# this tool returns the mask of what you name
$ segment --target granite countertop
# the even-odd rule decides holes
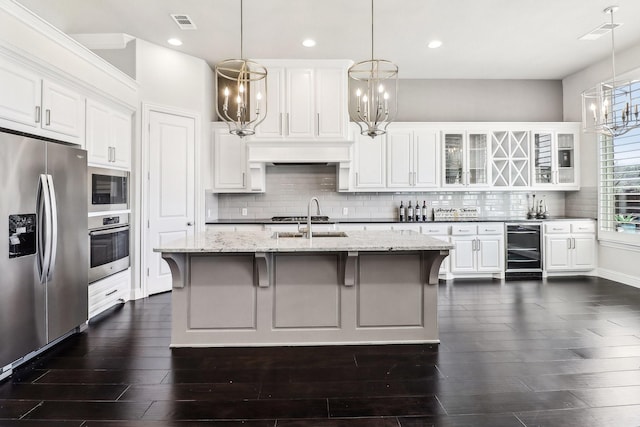
[[[404,224],[425,224],[457,222],[533,222],[554,221],[577,220],[583,219],[586,220],[593,220],[596,218],[582,217],[555,216],[544,219],[529,219],[522,217],[484,217],[469,219],[469,218],[454,220],[448,220],[436,221],[430,220],[425,222],[421,221],[415,222],[400,222],[394,218],[330,218],[329,221],[314,221],[313,224],[337,224],[342,223],[346,224],[353,223],[378,223],[383,224],[387,223]],[[235,224],[297,224],[297,222],[290,222],[274,221],[270,218],[263,219],[257,218],[251,219],[228,219],[210,220],[205,223],[214,225]]]
[[[170,242],[154,249],[155,252],[174,253],[244,253],[267,252],[325,252],[366,251],[404,251],[427,250],[445,250],[452,249],[453,245],[437,239],[411,231],[347,231],[347,237],[316,237],[309,239],[298,237],[275,237],[276,233],[272,231],[250,231],[222,232],[206,231],[189,238],[185,238]]]

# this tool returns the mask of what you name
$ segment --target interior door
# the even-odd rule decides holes
[[[171,274],[168,266],[158,253],[153,252],[153,248],[175,239],[194,235],[195,199],[195,158],[194,154],[195,144],[195,121],[193,117],[175,115],[151,110],[149,117],[149,184],[148,201],[149,211],[146,257],[148,270],[146,287],[148,295],[171,290]]]

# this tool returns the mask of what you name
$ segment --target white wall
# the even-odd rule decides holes
[[[567,77],[563,81],[564,113],[564,121],[580,121],[582,112],[581,93],[585,90],[594,86],[600,81],[604,81],[611,78],[611,62],[609,57],[602,61]],[[599,268],[602,276],[640,287],[640,265],[638,261],[638,252],[623,247],[599,244]],[[583,134],[581,138],[581,179],[583,191],[579,193],[592,194],[597,186],[597,174],[593,172],[598,168],[597,153],[597,140],[595,134]],[[632,73],[636,78],[640,78],[640,44],[630,49],[620,52],[616,52],[616,65],[617,75],[621,76],[626,73]]]

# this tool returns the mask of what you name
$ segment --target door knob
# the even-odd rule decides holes
[[[189,221],[188,223],[187,221],[187,226],[193,226],[193,222]]]

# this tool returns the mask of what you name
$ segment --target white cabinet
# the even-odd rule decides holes
[[[451,262],[450,268],[452,273],[457,274],[479,273],[504,274],[504,223],[462,223],[451,225],[451,242],[455,248],[450,252]]]
[[[402,188],[411,190],[438,187],[438,165],[439,140],[437,131],[425,129],[416,130],[408,128],[396,127],[389,129],[386,135],[387,155],[386,161],[387,171],[387,188],[396,189]]]
[[[487,132],[462,131],[445,131],[443,134],[443,157],[444,161],[443,172],[443,187],[487,187],[490,181],[489,174],[489,136]]]
[[[0,59],[0,125],[13,129],[62,140],[82,145],[84,141],[84,127],[85,123],[84,106],[84,97],[67,87],[45,78],[41,78],[38,74],[7,60]]]
[[[257,61],[267,68],[267,114],[264,121],[256,128],[255,140],[267,139],[288,140],[348,140],[347,75],[348,61]]]
[[[579,173],[577,159],[579,127],[573,124],[560,124],[553,129],[533,132],[532,155],[532,187],[543,189],[550,188],[568,190],[579,190]]]
[[[230,134],[226,125],[217,126],[217,123],[213,128],[213,155],[214,175],[213,192],[237,193],[248,192],[264,192],[265,170],[264,164],[259,164],[249,165],[247,158],[247,143],[246,138],[241,138],[235,135]]]
[[[497,188],[513,189],[529,187],[531,182],[530,177],[530,163],[531,133],[529,129],[523,130],[493,131],[491,134],[491,161],[492,187]]]
[[[569,221],[555,222],[551,221],[544,224],[544,231],[545,235],[544,240],[544,269],[549,272],[576,271],[587,271],[596,268],[596,252],[595,221]]]
[[[131,273],[129,268],[127,270],[117,273],[99,281],[90,284],[88,288],[88,318],[90,319],[100,313],[117,304],[125,302],[130,299],[131,280]]]
[[[120,168],[128,170],[131,168],[132,130],[131,114],[117,110],[91,99],[87,99],[86,106],[86,148],[88,152],[88,160],[90,164],[112,168]]]
[[[436,239],[441,240],[445,242],[450,243],[451,239],[450,240],[449,231],[452,225],[446,224],[423,224],[421,227],[422,234],[428,235]],[[439,271],[439,275],[446,275],[450,270],[450,261],[451,257],[450,255],[445,258],[441,264]]]
[[[356,133],[353,150],[354,175],[354,189],[360,189],[373,190],[385,188],[385,149],[386,145],[383,137],[372,138]]]

